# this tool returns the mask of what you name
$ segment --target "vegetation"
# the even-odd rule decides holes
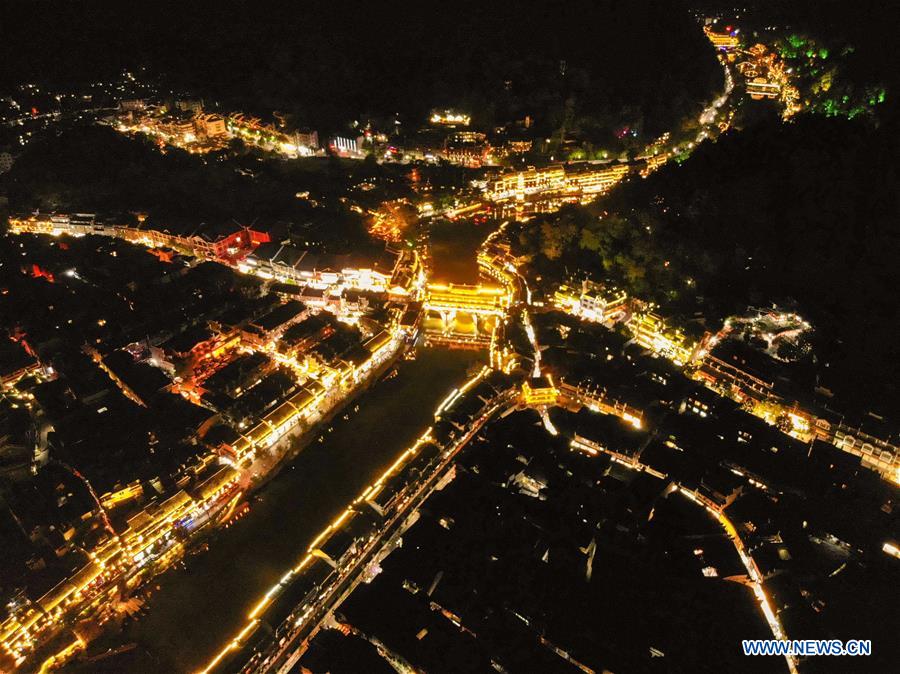
[[[876,127],[843,120],[804,116],[791,125],[764,124],[704,145],[682,166],[668,166],[649,178],[624,185],[602,202],[534,220],[523,228],[518,241],[540,272],[581,269],[624,285],[631,293],[691,312],[701,309],[708,318],[719,319],[748,305],[794,302],[818,329],[817,351],[822,367],[823,386],[840,380],[840,391],[855,394],[878,409],[900,404],[900,346],[897,341],[898,307],[894,293],[900,279],[896,261],[900,255],[900,147],[895,122]]]
[[[137,72],[161,73],[172,86],[201,94],[208,103],[270,116],[275,109],[291,122],[315,127],[323,134],[346,129],[349,121],[377,120],[379,128],[393,127],[395,113],[402,123],[401,131],[419,127],[432,107],[458,107],[473,113],[473,124],[487,128],[531,115],[534,132],[561,139],[573,134],[603,146],[625,128],[648,138],[697,113],[713,91],[721,88],[722,75],[712,50],[686,9],[669,3],[574,0],[541,10],[502,0],[488,3],[465,0],[449,3],[396,2],[376,8],[341,1],[305,3],[303,12],[288,12],[281,6],[197,2],[178,5],[176,22],[168,11],[151,11],[126,34],[106,28],[121,25],[134,9],[125,5],[87,12],[80,8],[53,7],[71,29],[44,46],[41,11],[36,10],[17,33],[29,37],[26,45],[0,45],[0,56],[20,78],[54,78],[71,84],[72,77],[129,65]]]
[[[831,117],[842,116],[852,119],[856,117],[874,115],[877,107],[886,101],[886,89],[881,83],[871,83],[853,77],[855,47],[844,43],[837,49],[827,47],[820,41],[806,35],[792,33],[774,43],[775,49],[791,70],[800,90],[806,94],[806,108],[810,111]]]
[[[237,157],[218,155],[197,156],[172,148],[164,154],[149,141],[139,137],[129,138],[108,127],[87,126],[74,128],[56,136],[47,136],[27,146],[10,172],[0,177],[0,189],[6,189],[10,211],[53,210],[107,214],[144,212],[160,223],[195,226],[203,222],[214,224],[257,222],[266,227],[282,221],[310,238],[344,248],[369,241],[361,217],[351,212],[340,200],[354,176],[351,167],[335,158],[289,162],[263,161],[253,152]],[[295,195],[305,190],[320,198],[317,207]],[[354,162],[352,169],[364,169]]]
[[[860,0],[850,3],[839,0],[794,0],[788,3],[764,3],[742,16],[739,22],[745,39],[751,44],[755,41],[772,45],[793,71],[799,86],[806,109],[828,116],[880,118],[897,113],[897,94],[900,89],[900,73],[895,55],[884,47],[894,41],[897,24],[896,4],[877,0]],[[778,37],[773,43],[773,33]]]

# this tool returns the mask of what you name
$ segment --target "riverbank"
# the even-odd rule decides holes
[[[357,404],[358,399],[382,381],[382,378],[388,377],[406,352],[406,346],[401,346],[394,354],[351,391],[339,402],[329,409],[304,432],[297,435],[297,431],[288,434],[277,442],[274,447],[278,447],[279,443],[287,443],[288,446],[272,465],[260,472],[258,476],[253,478],[250,484],[251,495],[255,495],[280,474],[282,470],[289,466],[309,444],[323,437],[335,417]]]
[[[400,361],[398,374],[362,394],[358,411],[345,407],[346,420],[339,416],[329,433],[325,425],[323,442],[314,441],[255,495],[249,512],[228,528],[211,536],[209,552],[188,559],[186,568],[172,569],[157,580],[160,589],[149,599],[147,614],[127,627],[121,641],[136,641],[140,650],[147,651],[157,672],[190,672],[203,664],[239,627],[255,601],[302,555],[311,539],[362,489],[426,428],[439,401],[464,378],[468,366],[484,359],[482,354],[465,351],[422,350],[415,361]]]

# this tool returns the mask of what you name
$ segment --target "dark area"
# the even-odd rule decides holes
[[[13,82],[35,79],[63,82],[117,74],[124,67],[163,75],[173,87],[186,89],[227,106],[267,115],[277,109],[317,128],[336,130],[361,116],[390,117],[397,113],[404,124],[418,124],[430,108],[456,105],[472,110],[479,126],[530,115],[547,131],[581,129],[610,137],[613,125],[641,128],[649,135],[661,132],[690,112],[720,83],[721,75],[707,44],[680,3],[587,2],[551,2],[540,8],[509,2],[476,3],[467,0],[446,4],[402,2],[378,9],[364,3],[344,0],[287,5],[263,1],[255,4],[191,3],[158,3],[143,9],[128,4],[85,7],[46,2],[31,3],[15,22],[18,39],[4,42],[0,55]]]
[[[895,408],[900,400],[898,381],[900,357],[894,335],[899,313],[894,290],[898,282],[896,260],[900,250],[900,170],[896,124],[891,120],[876,128],[864,123],[805,116],[788,125],[768,122],[724,136],[719,142],[702,146],[686,163],[666,167],[646,180],[634,180],[591,207],[567,209],[529,224],[520,238],[527,251],[539,252],[538,268],[554,258],[615,279],[636,295],[678,306],[687,314],[699,308],[712,321],[749,306],[767,306],[774,302],[793,304],[818,328],[822,383],[858,403],[886,411]]]
[[[531,412],[496,421],[462,461],[453,483],[427,501],[420,520],[404,537],[403,546],[383,562],[384,572],[369,585],[361,586],[341,608],[338,616],[358,634],[402,654],[413,666],[436,672],[488,672],[495,661],[509,671],[576,672],[578,662],[596,671],[718,671],[726,665],[746,671],[779,671],[779,663],[743,660],[733,647],[741,635],[764,634],[766,628],[752,610],[748,589],[721,579],[704,578],[690,549],[702,544],[709,560],[724,572],[737,573],[741,565],[715,523],[677,494],[664,498],[662,480],[610,469],[603,456],[586,462],[562,441],[545,435]],[[666,657],[654,659],[650,648]],[[540,494],[528,490],[538,484]]]

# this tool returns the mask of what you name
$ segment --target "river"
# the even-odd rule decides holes
[[[432,259],[432,281],[472,284],[479,284],[479,273],[476,257],[478,247],[493,230],[493,225],[480,225],[470,220],[461,220],[454,222],[436,219],[429,228],[429,237]]]
[[[415,440],[433,419],[433,412],[442,399],[465,378],[468,366],[485,359],[483,354],[468,351],[420,350],[416,361],[401,361],[398,375],[380,383],[357,400],[360,410],[347,409],[349,420],[339,415],[322,443],[314,441],[257,494],[248,513],[211,538],[208,551],[188,559],[186,567],[171,570],[156,581],[160,588],[150,596],[148,613],[127,628],[122,641],[133,641],[149,652],[161,672],[191,672],[203,666],[231,636],[240,630],[255,602],[303,555],[308,544],[363,488],[392,463],[395,457]]]

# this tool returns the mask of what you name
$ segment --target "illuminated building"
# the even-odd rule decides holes
[[[281,280],[292,280],[297,281],[301,280],[297,266],[307,251],[277,242],[267,242],[259,246],[243,260],[243,264],[251,270],[264,278],[277,278]]]
[[[626,314],[628,307],[628,297],[625,291],[615,287],[596,283],[586,279],[581,284],[580,288],[563,284],[555,293],[553,299],[554,304],[562,309],[587,320],[603,322],[616,316]]]
[[[768,99],[772,100],[777,99],[783,106],[782,118],[787,119],[801,109],[799,89],[790,82],[790,69],[786,69],[784,61],[780,59],[776,53],[770,51],[766,45],[756,44],[747,51],[748,59],[738,64],[737,69],[745,77],[747,94],[754,100]]]
[[[555,291],[553,299],[555,305],[562,309],[574,312],[580,303],[580,296],[581,294],[579,290],[567,284],[563,284]]]
[[[218,232],[210,231],[205,231],[193,234],[187,237],[181,237],[187,244],[187,248],[192,251],[195,256],[219,260],[227,260],[240,258],[253,247],[254,243],[269,237],[261,233],[255,233],[246,228],[238,227],[237,229],[231,228],[231,232],[223,231]]]
[[[101,502],[104,508],[110,509],[122,503],[130,501],[139,498],[143,495],[143,486],[139,480],[137,480],[113,492],[107,492],[101,496]]]
[[[318,287],[342,285],[363,290],[385,291],[389,288],[400,258],[389,252],[374,258],[364,258],[352,255],[323,255],[285,244],[267,242],[259,246],[241,262],[242,271],[251,272],[263,277],[304,284],[311,284]]]
[[[184,112],[201,113],[203,109],[202,101],[195,99],[182,99],[175,102],[175,108]]]
[[[491,242],[482,245],[477,255],[477,261],[481,275],[501,283],[505,286],[510,286],[515,282],[516,274],[516,258],[512,255],[510,245],[505,243],[497,243]]]
[[[159,123],[159,130],[164,134],[177,139],[181,139],[185,142],[189,142],[189,139],[193,139],[194,129],[194,124],[192,120],[174,120],[167,123]]]
[[[219,447],[219,451],[239,462],[259,451],[270,448],[291,432],[300,427],[301,423],[307,420],[323,397],[324,391],[320,386],[317,390],[315,382],[310,382],[259,420],[235,440]]]
[[[317,149],[319,145],[318,133],[314,130],[307,130],[303,131],[299,131],[294,134],[294,138],[296,145],[300,148],[304,147],[313,150]]]
[[[442,111],[434,111],[429,118],[430,124],[445,126],[469,126],[471,119],[469,115],[450,110],[444,110]]]
[[[715,346],[710,353],[705,356],[695,376],[707,382],[717,389],[724,392],[729,396],[741,402],[746,400],[763,401],[771,397],[774,393],[775,375],[763,373],[771,369],[767,364],[774,366],[774,362],[767,359],[752,348],[729,339]]]
[[[565,165],[559,164],[540,169],[529,167],[527,170],[503,174],[488,183],[484,193],[492,201],[516,200],[521,201],[532,195],[558,195],[591,196],[603,193],[623,179],[632,169],[631,164],[614,162],[607,164],[582,163]]]
[[[602,319],[625,310],[627,301],[627,293],[621,289],[585,281],[582,287],[582,293],[580,298],[581,310],[588,315],[596,315]]]
[[[388,291],[392,299],[404,301],[414,294],[417,288],[421,288],[424,283],[424,271],[418,254],[413,250],[401,249],[389,282]]]
[[[471,131],[462,131],[451,134],[446,140],[440,156],[451,163],[477,168],[484,164],[491,149],[487,141],[485,134]]]
[[[773,99],[778,98],[780,94],[781,88],[779,84],[775,82],[770,82],[763,77],[756,77],[746,83],[747,92],[750,97],[755,100],[760,100],[764,98]]]
[[[559,395],[559,391],[549,376],[542,376],[526,380],[522,385],[522,399],[525,405],[532,406],[556,405]]]
[[[29,410],[21,406],[15,407],[5,405],[0,407],[0,475],[7,479],[16,480],[28,479],[32,474],[32,468],[36,461],[37,447],[34,435],[34,424]]]
[[[38,373],[42,367],[39,361],[26,346],[19,342],[9,342],[0,343],[0,390],[12,387],[24,377]]]
[[[633,315],[628,323],[636,342],[647,349],[671,359],[678,365],[685,365],[692,361],[697,351],[698,345],[690,340],[679,328],[670,327],[665,319],[651,310]]]
[[[407,340],[410,344],[414,344],[418,336],[422,316],[421,305],[415,304],[408,307],[401,315],[397,323],[397,328],[407,336]]]
[[[14,163],[14,158],[10,153],[6,152],[0,152],[0,174],[8,172],[12,167]]]
[[[334,136],[329,142],[329,146],[333,152],[339,156],[348,157],[360,156],[362,153],[360,148],[361,144],[361,137],[354,139],[338,136]]]
[[[41,636],[61,624],[70,613],[103,595],[114,583],[165,567],[184,553],[184,545],[181,538],[175,534],[176,528],[190,532],[210,522],[213,516],[223,508],[236,492],[238,472],[225,465],[189,493],[181,489],[159,503],[152,503],[127,520],[127,526],[120,534],[110,537],[89,552],[90,560],[39,598],[22,606],[0,624],[0,641],[7,652],[16,656],[30,650]]]
[[[800,408],[797,403],[782,398],[776,391],[776,380],[779,376],[778,363],[751,348],[733,340],[725,340],[704,356],[693,376],[715,391],[747,405],[752,414],[779,428],[782,432],[808,443],[815,438],[861,458],[862,465],[881,474],[886,479],[896,481],[900,467],[900,447],[892,439],[895,433],[883,427],[883,420],[873,417],[865,420],[865,424],[852,424],[828,411],[810,411]],[[702,416],[706,414],[706,408],[695,406],[694,411]]]
[[[137,244],[174,249],[185,254],[230,264],[242,258],[260,243],[267,242],[269,238],[267,233],[240,226],[196,230],[188,235],[157,229],[150,229],[100,222],[91,214],[40,214],[23,217],[9,217],[10,231],[16,233],[48,234],[55,236],[64,234],[74,236],[95,235],[119,238]]]
[[[578,385],[573,385],[561,380],[559,387],[558,404],[563,407],[578,408],[583,405],[594,412],[616,416],[638,428],[642,427],[643,411],[615,398],[609,396],[606,390],[602,388],[594,388]]]
[[[147,107],[146,101],[142,99],[131,99],[127,100],[121,100],[119,103],[119,110],[127,112],[142,111],[146,109]]]
[[[508,152],[516,154],[522,154],[528,152],[532,149],[533,141],[529,140],[511,140],[507,142]]]
[[[900,446],[895,439],[896,435],[883,428],[875,429],[874,426],[884,426],[883,421],[872,417],[867,420],[872,428],[863,428],[863,423],[857,424],[846,423],[843,419],[831,424],[823,417],[815,420],[815,431],[817,436],[844,451],[860,457],[863,465],[881,474],[886,479],[900,484]]]
[[[487,184],[486,195],[493,200],[499,200],[513,198],[521,198],[527,195],[549,191],[563,190],[566,184],[565,179],[565,171],[562,165],[555,165],[541,170],[530,166],[527,170],[503,174]]]
[[[566,174],[567,190],[576,191],[582,194],[591,195],[603,193],[623,179],[630,172],[631,167],[624,163],[612,163],[608,165],[595,166],[588,164],[574,164],[566,167]]]
[[[226,124],[225,119],[219,115],[213,114],[201,114],[196,117],[194,122],[197,133],[208,138],[214,138],[225,137],[229,134]]]
[[[646,163],[645,167],[641,170],[641,176],[645,177],[663,165],[668,161],[669,157],[668,153],[662,152],[662,153],[650,156],[645,158]]]
[[[229,130],[251,144],[266,146],[277,146],[282,143],[289,142],[290,138],[270,124],[263,123],[260,119],[252,116],[248,117],[241,113],[236,113],[229,116],[226,121]]]
[[[312,316],[288,328],[277,342],[277,351],[283,355],[296,358],[300,354],[307,350],[320,341],[334,334],[334,327],[320,316]]]
[[[341,278],[346,285],[351,288],[366,290],[383,290],[387,288],[401,259],[396,254],[386,250],[380,254],[372,257],[364,257],[357,255],[338,256],[335,261],[340,267]]]
[[[146,407],[153,397],[172,383],[166,376],[157,369],[144,364],[137,364],[129,352],[122,350],[117,350],[105,356],[101,356],[97,351],[89,347],[85,347],[85,351],[89,353],[98,366],[118,387],[123,395],[139,405]]]
[[[218,358],[240,345],[240,333],[232,330],[216,333],[205,327],[199,326],[185,330],[179,334],[172,337],[158,347],[151,347],[151,353],[156,361],[174,372],[174,364],[178,361],[195,363],[207,358]]]
[[[382,330],[364,343],[363,346],[372,356],[385,347],[389,345],[392,339],[391,334],[387,331]]]
[[[41,234],[56,236],[63,234],[82,236],[89,234],[114,235],[104,226],[94,224],[95,216],[82,214],[65,215],[59,214],[40,214],[21,217],[13,216],[9,217],[9,228],[11,233],[18,233]]]
[[[318,288],[310,286],[305,286],[299,298],[306,304],[313,308],[320,309],[324,309],[328,307],[329,303],[329,299],[327,289],[323,288]]]
[[[716,48],[725,50],[737,48],[740,44],[740,40],[737,36],[736,31],[723,33],[714,32],[708,25],[704,29],[705,35]]]
[[[478,313],[495,314],[502,313],[504,307],[508,306],[509,296],[503,289],[493,286],[431,283],[427,287],[427,296],[425,304],[426,309],[437,310],[460,310]]]

